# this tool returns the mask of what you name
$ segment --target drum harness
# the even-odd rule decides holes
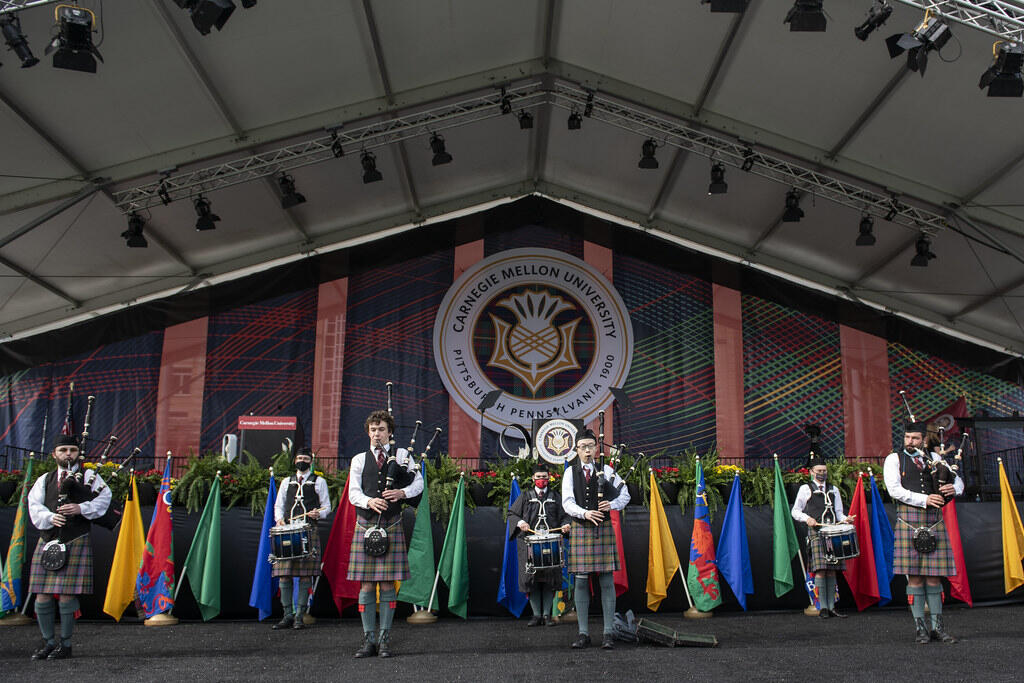
[[[547,521],[546,504],[556,502],[552,499],[541,500],[535,496],[531,499],[539,504],[539,515],[537,523],[537,529],[529,529],[535,534],[543,534],[552,533]],[[525,567],[526,573],[533,574],[537,571],[533,563],[528,561]]]

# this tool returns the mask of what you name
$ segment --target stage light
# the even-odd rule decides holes
[[[90,73],[95,73],[97,68],[96,59],[104,60],[92,41],[92,33],[95,17],[91,10],[70,5],[58,5],[55,10],[56,26],[55,24],[56,35],[43,52],[47,55],[53,53],[53,67]]]
[[[173,0],[178,6],[189,11],[192,22],[195,27],[201,34],[208,35],[213,27],[220,31],[236,8],[233,0]]]
[[[282,195],[281,200],[281,205],[283,209],[288,209],[306,202],[306,198],[302,194],[297,192],[293,176],[282,172],[278,179],[278,184]]]
[[[784,23],[789,23],[791,32],[825,32],[827,23],[823,8],[823,0],[796,0],[784,19]]]
[[[747,148],[742,152],[744,159],[741,165],[741,170],[747,172],[751,170],[754,164],[754,153],[751,148]]]
[[[876,239],[873,233],[873,227],[874,223],[873,218],[866,213],[862,215],[859,226],[859,234],[856,240],[856,246],[871,246],[876,243]]]
[[[376,165],[375,155],[367,151],[363,151],[361,155],[360,161],[363,171],[362,179],[364,184],[381,181],[383,177],[380,171],[377,170]]]
[[[339,158],[343,156],[344,152],[342,144],[340,140],[336,131],[332,131],[331,134],[332,141],[331,146],[331,150],[335,158]]]
[[[576,111],[574,109],[567,119],[567,124],[568,130],[580,130],[582,122],[582,116]]]
[[[930,11],[926,11],[924,20],[912,33],[898,34],[893,35],[886,39],[886,44],[891,58],[895,58],[906,51],[908,69],[919,72],[923,78],[927,65],[929,52],[933,50],[938,51],[946,44],[952,35],[948,24],[939,16],[933,16]]]
[[[518,117],[519,125],[520,129],[524,130],[533,129],[534,118],[532,114],[524,110],[519,113]]]
[[[916,253],[911,262],[911,266],[918,267],[926,267],[931,259],[935,259],[936,255],[930,251],[931,242],[929,238],[926,234],[922,233],[917,240],[915,245]]]
[[[432,164],[434,166],[450,163],[453,159],[452,155],[447,152],[444,138],[436,133],[432,133],[430,140],[430,145],[433,153]]]
[[[167,189],[165,179],[162,179],[158,188],[157,193],[161,201],[165,206],[171,203],[172,200]]]
[[[655,155],[657,144],[653,138],[649,138],[642,143],[642,156],[637,166],[642,169],[657,169],[659,165]]]
[[[854,29],[855,36],[862,41],[866,41],[870,34],[876,29],[882,26],[887,20],[893,12],[893,7],[883,0],[877,0],[869,9],[865,21]]]
[[[248,9],[253,7],[257,4],[257,0],[241,0],[241,3],[244,8]]]
[[[701,4],[710,4],[710,11],[724,13],[741,13],[745,10],[748,0],[701,0]]]
[[[798,222],[805,216],[804,211],[799,207],[800,200],[800,196],[797,190],[792,189],[786,193],[785,202],[785,210],[782,219],[783,222]]]
[[[512,106],[510,97],[507,95],[505,87],[501,87],[501,92],[500,111],[502,115],[506,115],[512,113]]]
[[[202,231],[213,230],[217,227],[213,223],[221,221],[220,217],[212,212],[210,201],[202,195],[198,195],[194,201],[194,207],[198,217],[195,226],[197,231]]]
[[[130,248],[148,248],[148,243],[142,232],[145,222],[143,218],[135,212],[131,212],[128,216],[128,229],[120,234],[126,241],[126,246]]]
[[[725,168],[720,162],[716,162],[711,166],[710,175],[710,183],[708,189],[708,195],[719,194],[723,194],[727,193],[728,186],[725,180]]]
[[[987,97],[1021,97],[1024,93],[1024,79],[1022,79],[1021,69],[1024,64],[1024,47],[1006,43],[1001,41],[994,44],[993,48],[994,56],[993,65],[982,74],[979,83],[979,88],[983,89],[987,88]]]
[[[32,53],[28,45],[27,40],[21,30],[20,20],[18,16],[13,14],[0,15],[0,30],[8,46],[22,62],[22,68],[28,68],[40,62]]]
[[[898,212],[898,208],[896,202],[892,201],[889,209],[885,216],[886,220],[891,222],[896,216]]]
[[[592,116],[594,105],[594,100],[595,96],[593,91],[588,91],[588,95],[586,101],[583,113],[583,116],[588,118]]]

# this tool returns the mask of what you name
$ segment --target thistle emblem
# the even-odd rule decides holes
[[[528,290],[498,301],[496,305],[504,307],[511,311],[517,320],[514,326],[491,314],[496,336],[495,344],[488,366],[504,369],[522,380],[534,395],[547,380],[563,371],[580,368],[573,349],[573,340],[580,318],[575,319],[556,328],[552,321],[558,314],[573,307],[562,298],[544,290]]]

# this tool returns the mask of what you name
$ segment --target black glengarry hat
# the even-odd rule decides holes
[[[54,448],[61,446],[71,446],[80,447],[79,437],[76,435],[69,435],[61,434],[56,437],[54,444]]]

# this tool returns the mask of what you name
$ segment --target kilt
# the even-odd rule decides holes
[[[311,524],[310,543],[314,553],[304,558],[297,558],[277,561],[272,566],[272,577],[276,578],[283,577],[315,577],[320,575],[320,567],[322,559],[321,550],[321,545],[316,524]]]
[[[29,593],[70,595],[92,594],[93,590],[93,555],[89,535],[86,534],[67,543],[67,561],[64,567],[57,571],[50,571],[42,567],[41,562],[45,542],[40,538],[32,555]]]
[[[819,532],[814,528],[809,528],[807,535],[807,553],[808,571],[813,572],[830,570],[837,571],[845,571],[845,560],[839,560],[833,563],[826,562],[824,548],[821,542]]]
[[[922,508],[896,503],[897,518],[894,547],[894,573],[915,576],[932,576],[947,577],[956,575],[956,569],[952,551],[944,525],[941,510],[937,508]],[[931,532],[935,536],[937,544],[934,552],[924,555],[918,553],[913,545],[913,531],[918,527],[928,527],[938,522]]]
[[[589,521],[581,521],[574,517],[570,537],[568,564],[568,573],[577,574],[612,572],[619,569],[618,555],[613,526],[608,518],[598,526]]]
[[[364,551],[364,534],[373,524],[357,517],[354,534],[351,542],[347,579],[366,582],[399,581],[409,579],[407,548],[401,514],[397,516],[385,527],[390,543],[388,553],[377,558],[369,555]]]

